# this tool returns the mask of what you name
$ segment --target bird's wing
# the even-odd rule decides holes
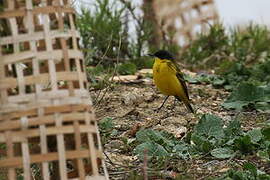
[[[168,62],[167,62],[169,67],[175,71],[176,71],[176,76],[182,86],[187,97],[189,100],[189,96],[187,86],[185,81],[183,75],[178,66],[175,62],[170,61]]]

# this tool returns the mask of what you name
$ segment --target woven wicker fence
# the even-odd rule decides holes
[[[190,41],[195,38],[198,32],[206,32],[209,28],[209,24],[216,22],[219,20],[218,14],[213,0],[155,0],[153,5],[158,22],[163,27],[163,31],[173,36],[174,43],[185,45],[188,45]]]
[[[35,179],[42,179],[46,180],[53,179],[107,179],[106,170],[104,164],[97,126],[88,91],[83,56],[78,46],[79,35],[76,29],[74,10],[71,6],[69,0],[5,0],[0,2],[4,9],[0,14],[0,101],[0,178],[12,180],[22,177],[26,180]]]

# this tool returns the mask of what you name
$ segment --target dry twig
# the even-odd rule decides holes
[[[143,168],[142,167],[143,172],[143,176],[144,180],[148,180],[147,167],[147,154],[148,150],[146,148],[144,151],[144,155]]]

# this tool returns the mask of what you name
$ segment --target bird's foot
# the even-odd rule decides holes
[[[155,113],[159,113],[159,112],[161,108],[160,107],[155,109],[154,110]]]

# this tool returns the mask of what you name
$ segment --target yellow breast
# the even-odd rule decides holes
[[[168,60],[161,60],[157,58],[156,57],[155,62],[153,68],[153,76],[154,82],[155,84],[162,94],[166,95],[177,96],[183,96],[183,89],[176,75],[176,70],[168,66]]]

